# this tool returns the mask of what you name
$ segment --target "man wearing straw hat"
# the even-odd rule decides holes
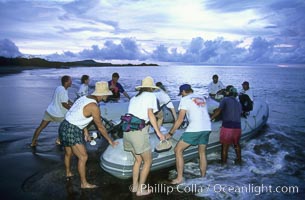
[[[90,95],[79,98],[73,105],[66,114],[65,119],[60,125],[59,130],[59,135],[61,142],[65,149],[65,159],[64,159],[66,171],[66,178],[68,179],[72,178],[73,174],[71,171],[71,159],[73,154],[77,156],[78,160],[78,171],[80,175],[81,184],[81,188],[89,189],[98,187],[95,185],[87,183],[86,174],[86,164],[88,156],[84,143],[86,141],[90,141],[89,133],[87,127],[89,123],[93,120],[98,130],[105,138],[112,147],[116,146],[119,142],[114,142],[109,136],[105,128],[102,123],[100,115],[100,110],[98,104],[101,100],[106,101],[108,96],[112,94],[108,87],[108,82],[97,82],[95,86],[95,91]]]
[[[151,193],[147,188],[145,184],[147,177],[149,173],[152,162],[152,156],[150,143],[149,138],[149,127],[147,124],[145,127],[139,130],[133,130],[126,132],[124,131],[123,137],[124,141],[124,150],[132,153],[135,159],[133,167],[133,187],[132,192],[136,192],[136,196],[142,196],[147,195]],[[156,97],[152,92],[159,87],[156,87],[152,78],[148,76],[142,80],[142,85],[135,88],[139,91],[137,95],[131,98],[128,109],[128,113],[141,119],[145,121],[145,125],[149,122],[153,127],[160,140],[164,140],[164,135],[160,131],[155,117],[154,112],[158,110]],[[142,161],[143,165],[141,170]]]

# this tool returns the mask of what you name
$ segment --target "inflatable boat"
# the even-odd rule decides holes
[[[134,161],[133,155],[129,152],[124,151],[123,146],[123,138],[116,139],[120,143],[114,148],[109,145],[100,157],[100,165],[102,169],[120,179],[129,179],[132,175],[132,169]],[[269,108],[266,102],[259,100],[255,101],[253,109],[246,118],[242,117],[241,120],[242,131],[241,140],[241,144],[246,141],[255,136],[266,123],[269,116]],[[185,129],[183,128],[177,130],[172,138],[170,139],[173,147],[168,151],[160,153],[155,152],[154,149],[159,142],[158,138],[152,129],[150,129],[150,144],[151,142],[153,160],[151,168],[152,171],[168,167],[175,165],[175,159],[174,148]],[[101,113],[104,118],[114,121],[118,120],[120,116],[127,113],[128,106],[128,102],[123,103],[109,103],[101,105]],[[220,151],[221,145],[219,141],[219,134],[222,122],[221,121],[212,122],[212,131],[209,138],[209,142],[207,146],[207,154],[212,153],[216,151]],[[166,135],[172,126],[173,119],[169,111],[164,110],[164,123],[160,131]],[[198,157],[198,146],[191,146],[184,151],[184,158],[186,162]],[[209,112],[213,112],[214,109],[218,107],[218,102],[208,99],[207,103]],[[176,109],[179,102],[175,100],[174,105]]]

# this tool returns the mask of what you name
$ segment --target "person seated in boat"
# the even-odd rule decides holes
[[[247,116],[252,109],[253,111],[253,93],[251,89],[250,88],[249,83],[248,81],[244,81],[242,84],[242,89],[239,95],[239,100],[242,106],[242,115],[243,117],[247,117]]]
[[[135,192],[137,196],[141,196],[150,194],[152,192],[149,190],[144,190],[143,186],[145,183],[151,167],[152,161],[152,155],[150,142],[149,137],[149,128],[148,121],[154,129],[156,133],[161,141],[165,139],[165,137],[160,131],[154,113],[157,109],[157,101],[156,97],[153,93],[154,89],[160,89],[156,86],[155,86],[153,78],[148,76],[142,80],[142,84],[134,89],[139,91],[137,95],[131,98],[129,103],[128,110],[128,114],[124,115],[126,117],[130,116],[135,119],[133,121],[138,121],[139,126],[137,127],[135,122],[125,125],[123,120],[123,140],[124,150],[133,153],[131,154],[135,157],[132,174],[133,180],[133,185],[132,192]]]
[[[155,114],[157,119],[158,126],[161,127],[163,123],[164,115],[163,117],[163,112],[162,110],[165,105],[171,112],[174,120],[175,121],[177,120],[177,116],[176,111],[172,102],[162,82],[158,82],[157,81],[156,86],[160,88],[159,90],[155,90],[154,93],[156,95],[157,99],[158,106],[158,110]]]
[[[93,120],[95,123],[98,130],[105,138],[112,147],[115,147],[118,143],[117,141],[113,141],[109,135],[101,120],[100,109],[98,103],[103,100],[106,100],[108,96],[113,93],[109,90],[107,82],[97,82],[95,86],[95,91],[90,95],[81,97],[74,103],[65,116],[65,120],[60,124],[59,129],[59,134],[60,140],[65,150],[65,156],[64,160],[66,172],[67,179],[73,176],[71,169],[71,160],[73,155],[76,155],[78,159],[78,170],[80,177],[81,184],[81,188],[86,189],[96,188],[98,186],[88,183],[86,177],[86,164],[88,157],[85,145],[85,141],[90,141],[89,133],[87,127],[89,123]]]
[[[235,149],[236,157],[235,163],[240,165],[241,161],[241,148],[240,144],[241,130],[241,111],[242,113],[241,105],[236,98],[237,96],[237,90],[232,85],[226,86],[226,95],[221,101],[218,108],[211,117],[211,120],[214,120],[218,115],[222,114],[222,126],[220,130],[220,142],[222,145],[221,156],[221,160],[222,164],[226,164],[228,155],[228,150],[230,145],[233,144]]]
[[[77,93],[77,98],[81,97],[82,96],[87,96],[89,93],[89,85],[90,79],[88,75],[82,75],[81,80],[81,85]]]
[[[219,99],[223,98],[225,88],[224,84],[220,81],[219,82],[219,78],[217,74],[214,74],[212,78],[212,82],[209,83],[208,88],[208,92],[210,97],[216,100],[221,100]]]
[[[211,130],[211,125],[210,118],[208,113],[206,100],[200,96],[193,94],[193,90],[189,84],[182,84],[179,89],[179,93],[182,97],[178,109],[179,111],[178,118],[166,136],[167,139],[173,136],[175,132],[181,125],[184,120],[185,116],[187,116],[189,123],[185,131],[182,135],[174,150],[175,151],[176,161],[177,175],[176,179],[172,180],[172,184],[179,184],[183,182],[183,174],[184,164],[183,153],[185,149],[192,145],[198,145],[198,150],[200,162],[200,170],[202,178],[206,175],[207,162],[206,157],[206,147],[208,143]]]
[[[130,100],[130,96],[128,94],[124,89],[122,85],[118,82],[120,75],[116,72],[112,74],[112,80],[108,81],[109,88],[112,92],[114,94],[108,97],[107,101],[112,101],[116,102],[119,101],[120,97],[120,93],[123,93],[124,96]]]

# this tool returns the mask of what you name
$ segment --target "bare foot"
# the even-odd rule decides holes
[[[235,159],[234,163],[236,164],[234,165],[241,165],[242,164],[242,160],[240,159]]]
[[[30,146],[31,147],[36,147],[37,145],[37,141],[35,141],[31,143]]]
[[[171,184],[176,185],[181,184],[184,180],[184,178],[179,179],[177,178],[173,180],[172,180]]]
[[[131,192],[133,193],[137,192],[138,186],[132,185],[132,189]]]
[[[88,184],[81,184],[81,188],[84,189],[93,189],[98,187],[99,186],[95,185],[87,183]]]
[[[141,190],[137,192],[136,195],[137,196],[145,196],[151,194],[151,190]]]
[[[74,174],[73,175],[70,171],[69,173],[66,173],[66,180],[71,180],[73,178]]]

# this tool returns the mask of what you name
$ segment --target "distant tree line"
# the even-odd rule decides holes
[[[0,57],[0,66],[21,66],[34,67],[59,68],[63,67],[80,66],[131,66],[159,66],[156,64],[148,64],[144,63],[140,64],[129,64],[131,63],[125,64],[120,64],[104,63],[100,63],[93,60],[86,60],[70,62],[69,62],[47,61],[47,60],[40,58],[21,58],[23,57],[12,58]]]

